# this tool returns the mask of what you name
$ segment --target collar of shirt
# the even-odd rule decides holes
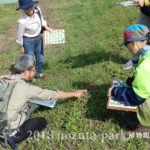
[[[141,54],[143,56],[146,52],[150,50],[150,45],[146,45],[143,47],[142,48],[140,52],[140,56]]]
[[[25,13],[22,14],[24,15],[26,19],[31,19],[31,17]],[[33,7],[34,12],[34,16],[33,20],[35,18],[35,14],[39,15],[37,14],[38,10],[37,10],[34,8]]]

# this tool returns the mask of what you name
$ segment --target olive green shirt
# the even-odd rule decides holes
[[[141,124],[141,125],[146,126],[150,126],[150,98],[148,98],[145,102],[138,106],[137,116],[139,121]]]
[[[22,125],[22,124],[25,120],[26,119],[27,111],[29,105],[28,104],[29,101],[34,99],[43,100],[56,100],[59,98],[58,91],[54,90],[43,89],[39,87],[31,85],[25,82],[19,82],[21,83],[16,83],[14,88],[13,89],[8,106],[7,115],[8,113],[8,121],[12,122],[11,123],[11,129],[17,128],[18,126]],[[9,79],[14,79],[17,77],[21,78],[21,76],[19,75],[12,75],[14,76],[9,76]]]

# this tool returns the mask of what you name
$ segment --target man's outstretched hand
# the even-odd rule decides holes
[[[79,98],[83,96],[86,91],[87,93],[87,90],[78,90],[74,92],[74,97],[75,97]]]
[[[75,97],[79,98],[83,96],[86,91],[87,93],[87,90],[77,90],[73,92],[70,92],[58,91],[59,97],[59,99],[65,99]]]

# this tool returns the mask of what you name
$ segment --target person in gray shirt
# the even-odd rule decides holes
[[[14,74],[10,75],[5,75],[0,78],[2,78],[6,80],[15,80],[20,81],[22,82],[17,82],[14,87],[9,101],[7,113],[8,117],[9,126],[11,130],[17,132],[12,137],[15,143],[21,142],[22,141],[30,136],[34,134],[34,131],[39,131],[45,128],[46,126],[46,119],[43,117],[39,117],[31,119],[26,119],[28,110],[29,108],[29,102],[34,99],[42,100],[65,99],[75,97],[79,98],[80,97],[87,91],[85,90],[77,90],[72,92],[68,92],[57,90],[53,90],[43,89],[39,87],[31,85],[25,81],[31,81],[36,72],[35,67],[35,61],[33,57],[29,55],[26,54],[16,59],[14,67]],[[31,134],[29,134],[29,130]]]

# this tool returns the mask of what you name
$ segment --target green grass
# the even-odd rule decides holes
[[[16,28],[17,26],[17,20],[19,17],[21,13],[21,12],[16,11],[16,9],[18,6],[18,4],[0,4],[0,38],[1,42],[0,43],[5,42],[6,44],[7,45],[3,47],[0,57],[0,70],[1,72],[5,70],[9,70],[10,66],[10,65],[19,55],[19,47],[14,41],[11,43],[7,42],[9,41],[9,38],[13,38],[10,35],[11,30],[14,30],[11,28]],[[16,34],[15,31],[13,36],[16,37],[17,32]],[[6,35],[7,39],[3,40],[3,39]]]
[[[0,4],[0,19],[1,17],[0,22],[0,34],[8,34],[8,30],[7,32],[8,26],[9,28],[11,24],[16,22],[13,21],[16,20],[17,20],[18,16],[19,18],[20,13],[16,11],[16,9],[18,5],[19,4],[6,4],[8,5],[4,4]]]
[[[146,140],[134,138],[132,139],[122,139],[120,138],[116,140],[111,139],[112,133],[121,133],[123,130],[124,134],[128,130],[125,122],[114,112],[106,109],[107,97],[106,98],[107,92],[112,80],[117,79],[124,79],[133,74],[133,70],[122,70],[121,65],[127,61],[130,55],[125,47],[120,48],[119,45],[123,39],[123,30],[130,24],[136,23],[139,11],[136,7],[128,7],[124,8],[116,5],[117,0],[110,1],[110,0],[61,0],[49,0],[48,9],[51,9],[51,14],[48,15],[48,19],[51,24],[55,24],[56,17],[58,21],[57,28],[64,28],[66,32],[66,43],[64,44],[51,46],[51,47],[45,55],[45,58],[43,68],[43,72],[48,73],[48,78],[45,80],[38,80],[37,85],[43,88],[64,90],[65,91],[73,91],[77,89],[87,89],[88,93],[83,97],[79,99],[70,99],[63,101],[58,101],[56,107],[53,109],[43,108],[38,108],[32,115],[32,117],[42,116],[46,117],[48,124],[46,129],[42,132],[40,132],[39,139],[33,136],[33,139],[29,139],[19,144],[20,149],[32,150],[33,149],[39,150],[43,149],[56,150],[78,150],[76,149],[85,150],[101,150],[106,149],[129,150],[141,149],[142,150],[146,148]],[[9,55],[4,57],[0,56],[0,61],[13,59],[19,55],[17,54],[13,55],[11,49],[19,49],[14,45],[8,49]],[[103,134],[110,135],[108,139],[102,140]],[[87,132],[89,135],[89,139],[85,138]],[[66,140],[65,135],[70,138]],[[5,67],[1,70],[8,70]],[[73,138],[76,132],[76,139]],[[6,21],[8,25],[10,24]]]

